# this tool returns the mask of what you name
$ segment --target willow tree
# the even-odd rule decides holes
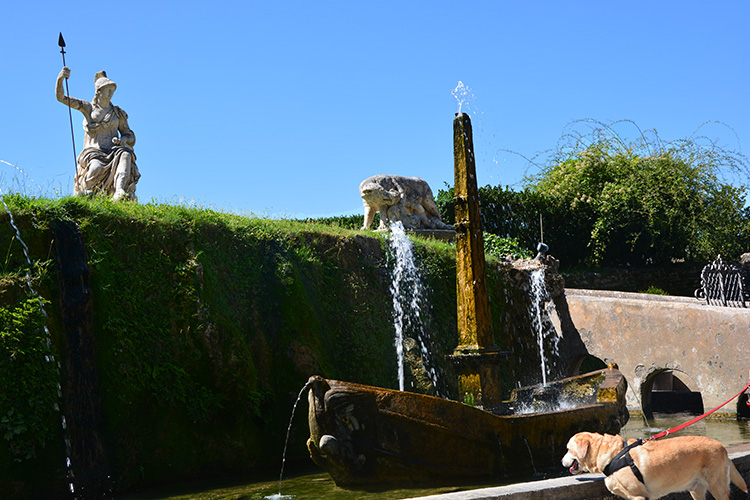
[[[570,220],[586,220],[588,229],[582,236],[587,240],[588,253],[582,260],[601,265],[657,264],[678,260],[706,261],[715,258],[718,253],[729,259],[736,259],[743,251],[750,251],[748,236],[748,212],[745,208],[747,163],[743,155],[722,149],[713,144],[704,145],[693,139],[664,144],[654,132],[654,139],[627,143],[612,135],[598,134],[595,140],[584,146],[562,151],[536,176],[528,180],[526,188],[542,196],[551,212],[569,214]],[[735,182],[728,180],[734,174]]]

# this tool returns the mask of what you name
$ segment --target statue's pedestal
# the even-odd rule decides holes
[[[502,351],[496,348],[460,347],[447,357],[456,367],[458,374],[458,387],[459,395],[458,400],[465,403],[486,408],[491,408],[498,405],[502,402],[502,392],[500,368],[501,361],[507,359],[511,353],[507,351]]]
[[[431,238],[439,240],[448,241],[453,241],[456,237],[456,231],[450,229],[446,230],[436,229],[410,229],[406,230],[407,234],[411,234],[425,238]]]
[[[453,241],[456,237],[456,231],[449,229],[445,230],[439,229],[413,229],[405,228],[406,234],[418,236],[424,238],[432,238],[445,241]],[[377,229],[373,232],[389,232],[389,229]]]

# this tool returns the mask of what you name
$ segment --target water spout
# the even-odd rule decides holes
[[[537,254],[535,258],[537,260],[542,261],[546,255],[549,249],[548,245],[540,241],[537,247]]]
[[[461,114],[463,105],[466,102],[471,98],[473,98],[470,88],[465,85],[462,81],[458,81],[458,83],[454,90],[451,93],[458,103],[458,114]]]
[[[531,447],[526,437],[522,436],[524,442],[525,442],[528,452],[529,452],[530,460],[533,472],[534,475],[538,475],[538,472],[535,465],[534,460],[534,459]]]
[[[288,500],[295,497],[292,495],[282,495],[281,490],[285,465],[287,449],[291,431],[293,420],[298,404],[304,393],[309,387],[313,381],[309,380],[300,391],[293,406],[291,415],[286,435],[282,458],[281,470],[279,477],[279,486],[278,493],[276,494],[264,497],[267,500]]]

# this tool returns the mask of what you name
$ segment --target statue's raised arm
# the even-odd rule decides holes
[[[125,111],[110,102],[116,88],[115,82],[109,79],[103,70],[95,75],[95,96],[91,102],[65,96],[62,82],[70,76],[70,70],[65,66],[57,77],[56,94],[58,101],[80,111],[84,116],[84,148],[77,159],[78,164],[74,184],[74,195],[91,195],[99,193],[110,195],[117,200],[125,199],[136,200],[135,191],[140,175],[135,162],[136,158],[133,148],[135,143],[135,135],[128,125],[128,116]]]
[[[89,103],[80,99],[70,97],[65,95],[62,82],[70,77],[70,69],[64,66],[57,77],[56,86],[56,97],[58,101],[82,112],[82,113],[90,115],[90,109],[91,107]],[[89,108],[85,111],[84,111],[87,107]]]

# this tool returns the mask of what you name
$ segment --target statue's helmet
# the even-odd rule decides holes
[[[107,76],[105,71],[101,71],[96,73],[95,78],[95,90],[98,91],[103,87],[111,85],[116,89],[116,85],[114,81],[110,80]]]

